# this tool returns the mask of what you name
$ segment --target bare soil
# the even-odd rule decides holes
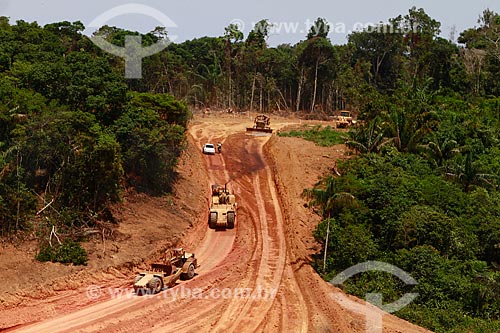
[[[190,126],[190,147],[179,166],[180,180],[172,197],[154,198],[138,194],[128,194],[124,202],[113,209],[120,222],[111,238],[99,237],[84,245],[92,255],[88,267],[77,267],[35,262],[33,258],[36,248],[31,241],[17,246],[3,245],[0,258],[2,285],[0,291],[0,329],[22,332],[209,332],[366,332],[364,312],[373,315],[382,314],[380,310],[342,292],[320,278],[310,265],[311,256],[320,248],[311,236],[320,218],[303,205],[307,202],[301,196],[303,189],[313,186],[321,175],[333,168],[337,160],[345,157],[346,149],[342,145],[326,148],[295,138],[247,135],[244,128],[252,125],[252,115],[212,115],[204,117],[198,115]],[[129,290],[135,273],[156,258],[170,245],[180,245],[195,253],[201,266],[195,278],[153,296],[138,297]],[[210,230],[207,225],[209,185],[214,183],[225,184],[235,192],[239,206],[236,228],[232,230]],[[384,315],[383,332],[427,332],[422,329],[390,315]],[[202,143],[223,141],[223,153],[212,156],[201,155]],[[277,130],[305,122],[292,119],[272,118],[272,127]]]

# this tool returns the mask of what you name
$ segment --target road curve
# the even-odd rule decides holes
[[[223,153],[204,157],[210,182],[227,185],[235,192],[239,206],[236,226],[234,230],[216,231],[207,227],[207,212],[200,212],[199,224],[203,230],[201,239],[188,239],[186,243],[195,245],[192,250],[196,253],[201,266],[194,278],[153,296],[137,296],[130,291],[132,276],[115,283],[116,290],[124,291],[118,296],[110,292],[96,302],[89,302],[85,289],[72,297],[73,308],[58,311],[63,314],[48,320],[20,327],[15,332],[53,333],[64,332],[210,332],[360,332],[365,330],[362,317],[344,310],[329,296],[334,289],[318,277],[309,265],[297,267],[290,255],[293,245],[286,236],[287,219],[282,210],[282,199],[278,193],[273,172],[264,155],[264,148],[270,137],[246,135],[243,125],[236,123],[221,123],[206,120],[196,122],[190,129],[190,134],[201,149],[202,143],[223,141]],[[398,327],[400,322],[395,318],[392,327]],[[384,332],[397,332],[396,329],[385,329]],[[413,329],[404,332],[421,332]],[[210,184],[206,184],[208,196]]]

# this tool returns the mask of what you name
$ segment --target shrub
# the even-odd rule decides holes
[[[85,249],[81,247],[79,243],[67,239],[61,244],[54,246],[47,245],[41,248],[39,253],[37,254],[36,258],[38,261],[45,262],[49,261],[53,262],[57,262],[65,264],[86,265],[88,260],[87,253]]]

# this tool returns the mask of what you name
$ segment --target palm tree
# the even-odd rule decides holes
[[[219,80],[222,76],[222,70],[218,61],[214,58],[214,64],[209,65],[201,64],[197,65],[196,71],[190,72],[195,76],[197,80],[202,82],[203,85],[202,88],[203,91],[207,91],[209,96],[208,100],[202,101],[206,104],[213,105],[218,105],[218,94],[217,85]]]
[[[382,129],[380,125],[380,118],[376,117],[367,124],[369,125],[355,128],[348,133],[348,137],[345,143],[348,147],[353,149],[357,151],[362,154],[375,152],[374,153],[379,151],[384,142],[383,138],[384,138]]]
[[[497,175],[481,173],[480,170],[480,166],[478,162],[473,160],[473,156],[471,151],[469,151],[466,156],[465,160],[463,164],[457,164],[455,168],[446,173],[447,177],[459,183],[463,186],[465,192],[469,192],[474,185],[479,186],[495,188],[497,187],[493,181],[494,179],[498,179]]]
[[[400,111],[393,111],[386,115],[383,125],[385,128],[387,137],[389,137],[398,151],[403,152],[416,152],[418,146],[424,137],[430,130],[426,123],[425,117],[423,115],[413,116],[407,111],[402,110]]]
[[[425,157],[434,164],[434,166],[438,168],[442,167],[444,162],[450,159],[454,156],[459,153],[458,143],[454,140],[447,138],[440,138],[434,133],[430,136],[430,141],[426,144],[419,147]]]
[[[329,176],[312,189],[308,189],[304,190],[303,195],[311,199],[309,204],[312,206],[319,206],[322,217],[327,220],[327,232],[325,242],[325,248],[323,260],[323,272],[326,268],[326,260],[329,237],[330,229],[330,224],[332,220],[331,216],[336,212],[337,213],[346,208],[356,207],[357,203],[355,198],[352,194],[345,192],[337,192],[335,186],[335,179],[333,176]]]

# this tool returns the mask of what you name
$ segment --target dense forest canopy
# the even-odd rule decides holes
[[[324,178],[317,186],[304,192],[324,219],[314,234],[327,254],[325,263],[319,258],[315,265],[328,280],[351,265],[367,260],[381,260],[399,266],[417,279],[419,298],[397,315],[439,332],[500,332],[500,215],[499,210],[500,134],[500,15],[485,9],[476,26],[460,33],[457,44],[440,36],[440,23],[428,16],[423,9],[411,8],[407,13],[365,30],[351,33],[345,45],[333,45],[327,37],[330,28],[325,20],[319,17],[302,42],[268,47],[269,22],[262,19],[246,37],[234,24],[226,27],[222,37],[204,37],[172,45],[143,61],[143,79],[130,81],[124,78],[125,60],[102,51],[84,34],[81,22],[58,22],[41,27],[35,22],[0,20],[0,232],[5,235],[21,230],[36,230],[44,239],[54,226],[69,236],[102,220],[113,221],[107,205],[120,200],[123,190],[130,187],[155,194],[169,192],[175,180],[174,167],[183,148],[190,114],[187,107],[243,110],[304,112],[312,117],[322,117],[340,109],[354,110],[360,120],[344,140],[357,156],[338,166],[337,174]],[[399,282],[384,275],[363,274],[350,281],[346,289],[361,296],[374,289],[395,300],[407,290]],[[124,45],[126,36],[140,34],[106,25],[95,33],[116,45]],[[160,27],[140,37],[146,46],[168,38],[168,32]],[[41,251],[42,257],[52,260],[62,251]],[[76,247],[70,242],[61,249]]]
[[[0,231],[4,235],[19,230],[30,230],[36,220],[36,228],[56,226],[71,233],[78,227],[92,227],[97,220],[114,221],[107,208],[110,203],[119,201],[123,190],[128,187],[156,194],[169,192],[175,179],[174,167],[183,148],[187,123],[190,117],[187,106],[169,94],[134,90],[123,76],[123,62],[101,51],[90,39],[82,34],[84,27],[80,22],[60,22],[41,27],[37,24],[20,21],[10,25],[8,18],[2,17],[0,21]],[[106,32],[118,41],[126,32],[116,28],[102,27],[101,33]],[[145,43],[153,43],[158,38],[151,34],[143,39]]]
[[[339,164],[333,174],[322,179],[316,187],[303,192],[324,220],[315,231],[315,237],[324,247],[313,264],[328,281],[350,266],[370,260],[376,260],[392,264],[406,271],[419,282],[411,291],[419,294],[414,302],[396,313],[402,317],[437,332],[500,332],[500,326],[500,98],[499,93],[500,47],[500,16],[487,9],[479,19],[479,26],[462,32],[456,45],[439,37],[439,23],[427,16],[423,10],[411,9],[408,15],[389,20],[394,26],[416,24],[417,29],[400,35],[365,31],[353,33],[340,53],[340,57],[350,61],[345,71],[356,84],[351,86],[339,85],[348,106],[358,110],[362,123],[346,134],[346,143],[356,153],[356,157]],[[387,273],[370,272],[356,275],[343,286],[347,291],[362,297],[371,292],[382,292],[386,303],[396,301],[410,290],[401,281]]]

